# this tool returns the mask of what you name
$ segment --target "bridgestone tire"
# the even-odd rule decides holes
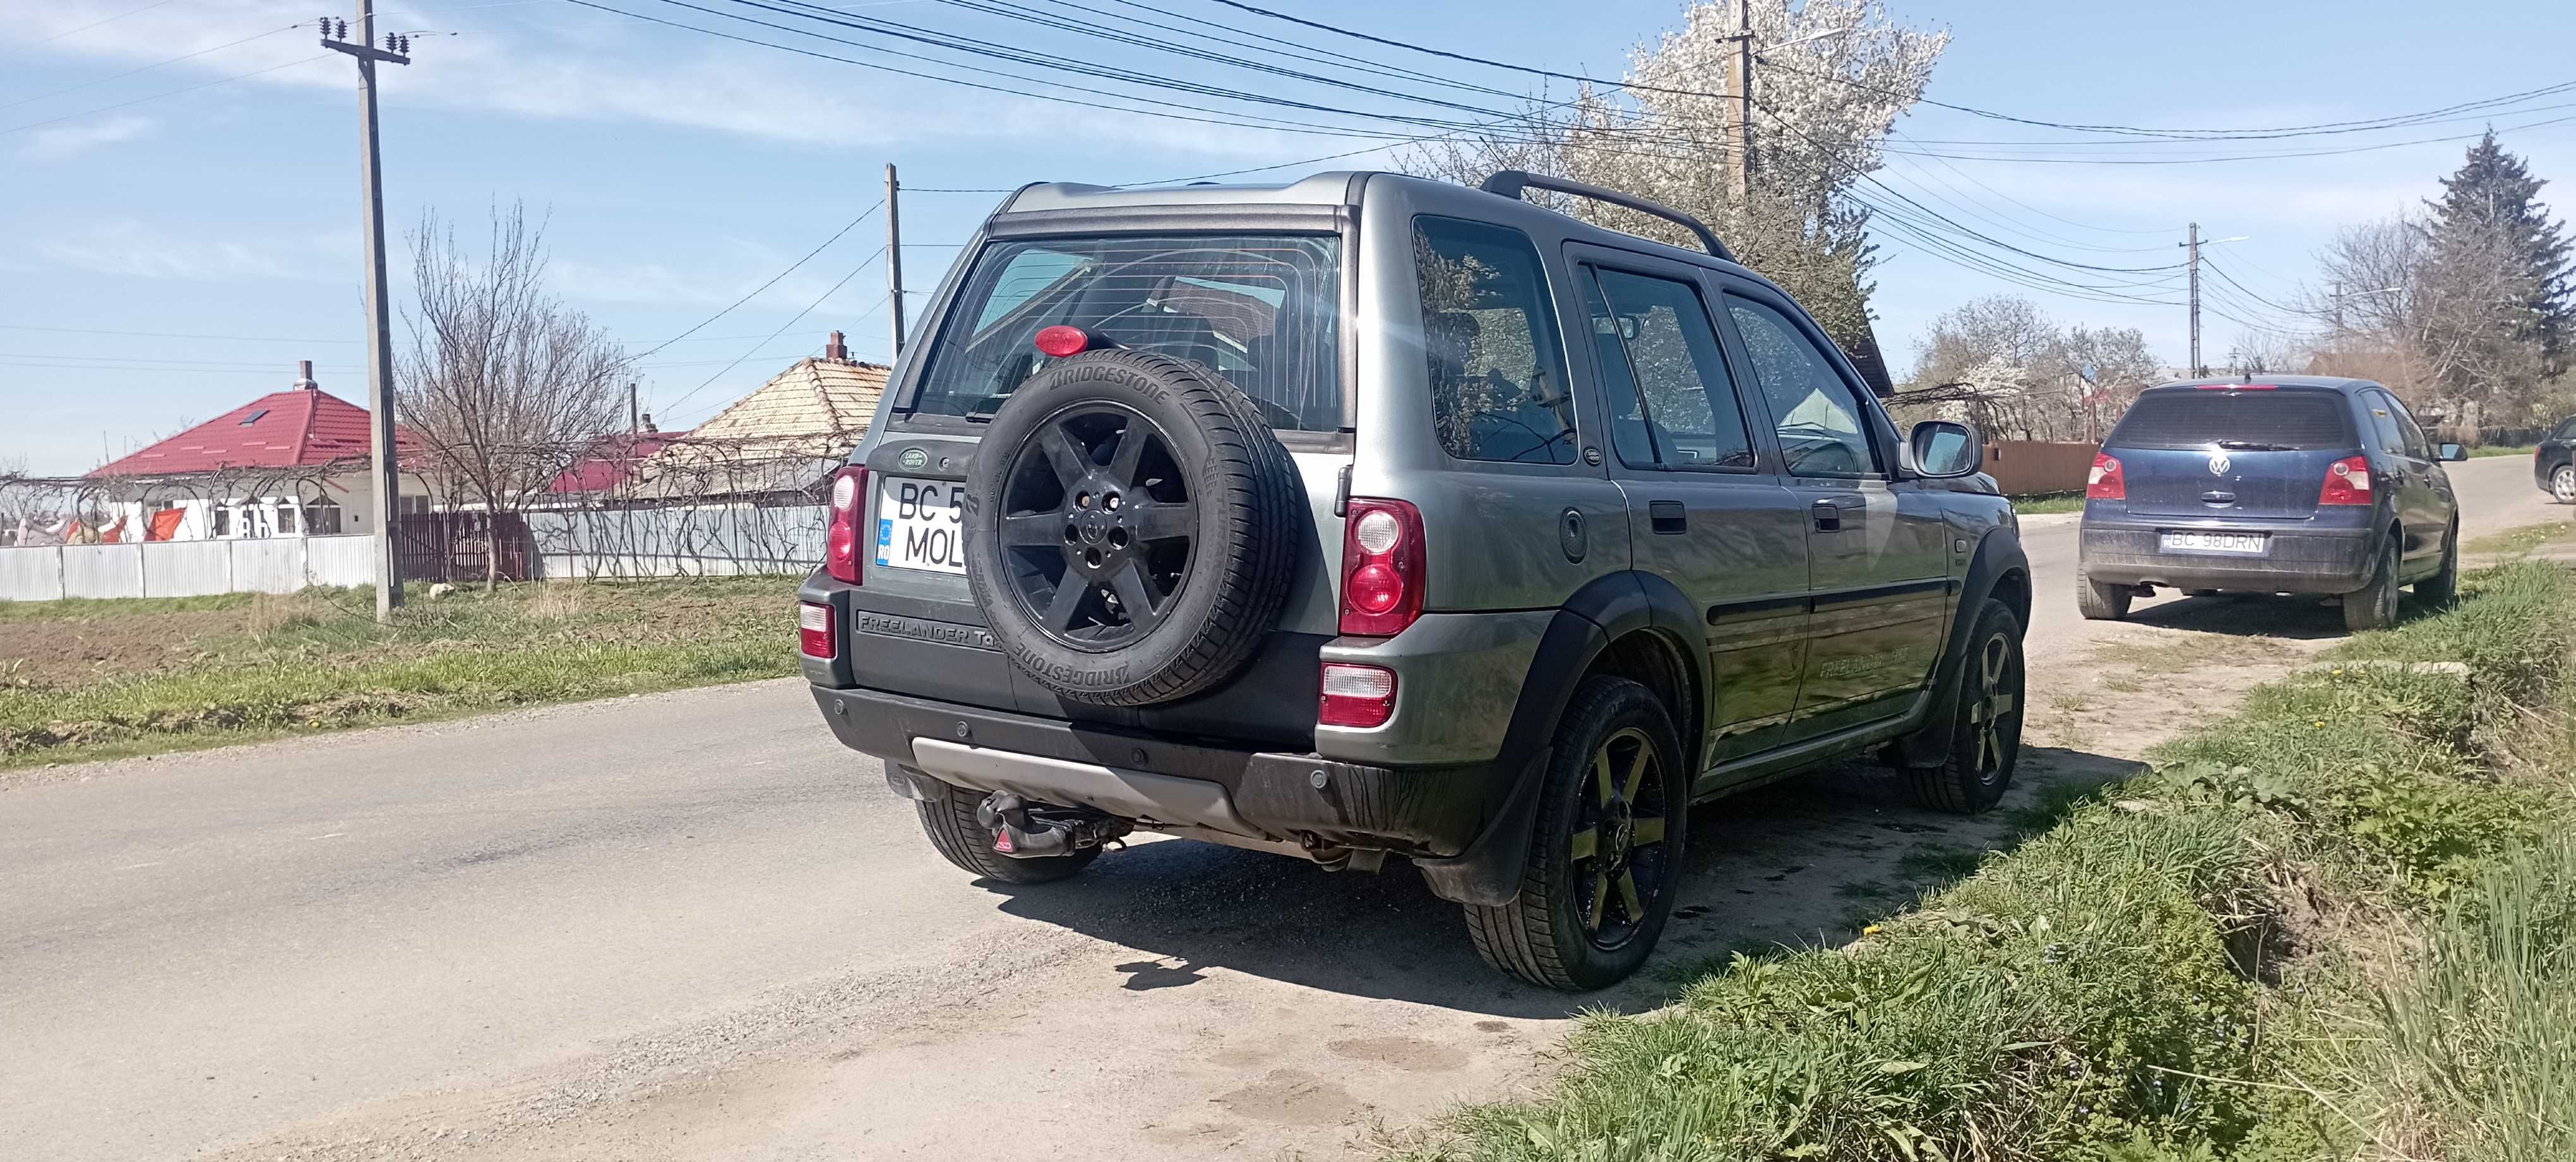
[[[2021,734],[2024,687],[2023,630],[2012,610],[2003,601],[1989,599],[1979,612],[1957,680],[1959,688],[1951,721],[1941,725],[1952,732],[1947,759],[1939,765],[1904,768],[1899,772],[1912,798],[1922,807],[1966,815],[1978,814],[1994,806],[2009,788],[2017,762]],[[1989,674],[1990,659],[2002,663]]]
[[[2096,583],[2080,572],[2075,586],[2080,615],[2087,620],[2121,620],[2128,614],[2135,592],[2134,587]]]
[[[1097,846],[1068,855],[1021,859],[1006,856],[992,850],[993,837],[980,826],[975,813],[985,793],[949,785],[939,799],[915,802],[924,831],[939,854],[954,865],[980,877],[1013,884],[1038,884],[1064,879],[1080,872],[1100,854]]]
[[[1565,710],[1543,778],[1531,849],[1517,898],[1498,907],[1465,906],[1465,917],[1474,948],[1490,966],[1529,983],[1558,990],[1579,991],[1608,987],[1634,972],[1650,954],[1668,918],[1684,865],[1689,777],[1681,771],[1681,749],[1666,706],[1649,689],[1633,681],[1596,675],[1583,681]],[[1616,948],[1599,948],[1586,925],[1580,859],[1568,847],[1594,781],[1593,758],[1608,740],[1634,730],[1655,749],[1667,782],[1662,784],[1660,878],[1630,934]]]
[[[2388,628],[2396,622],[2400,603],[2398,579],[2400,535],[2393,531],[2386,536],[2372,580],[2364,588],[2342,595],[2341,604],[2347,630],[2354,633]]]
[[[980,443],[965,505],[963,544],[969,585],[994,637],[1016,666],[1037,683],[1069,699],[1102,705],[1137,706],[1183,700],[1226,681],[1248,664],[1278,620],[1301,547],[1312,540],[1304,490],[1295,465],[1252,401],[1203,365],[1156,354],[1116,349],[1086,352],[1058,361],[1012,391]],[[1099,413],[1149,420],[1168,455],[1153,453],[1157,476],[1157,489],[1183,488],[1196,513],[1186,556],[1155,620],[1124,641],[1077,645],[1050,634],[1019,589],[1028,571],[1015,572],[1002,543],[1006,488],[1026,455],[1046,455],[1036,443],[1059,422],[1082,423],[1086,407]],[[1090,460],[1087,469],[1115,471],[1115,444],[1104,444],[1109,461]],[[1058,588],[1074,578],[1070,556]],[[1102,515],[1066,510],[1074,518]]]

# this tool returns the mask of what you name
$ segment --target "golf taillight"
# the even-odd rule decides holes
[[[2318,500],[2319,505],[2369,505],[2373,499],[2369,464],[2366,456],[2357,455],[2338,460],[2329,466]]]
[[[1346,510],[1341,606],[1339,633],[1354,636],[1393,636],[1417,620],[1423,605],[1425,551],[1422,521],[1419,512],[1410,502],[1352,497]]]
[[[2098,452],[2089,473],[2085,494],[2088,499],[2125,500],[2125,483],[2120,462],[2115,458]]]
[[[1325,662],[1321,667],[1321,689],[1318,711],[1318,724],[1329,726],[1372,728],[1384,725],[1392,716],[1395,704],[1396,676],[1393,671],[1379,666]]]
[[[866,505],[868,470],[862,466],[847,466],[836,473],[831,486],[825,560],[825,571],[836,580],[853,584],[862,583],[862,565],[860,528]]]
[[[800,652],[806,656],[821,659],[830,659],[836,655],[836,646],[833,633],[833,613],[828,605],[806,602],[799,605],[798,625]]]

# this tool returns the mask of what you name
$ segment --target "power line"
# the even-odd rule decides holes
[[[31,42],[23,47],[32,48],[53,42],[112,22],[166,5],[174,0],[155,0],[150,3],[59,33]]]
[[[812,250],[760,285],[709,317],[668,340],[662,342],[630,359],[639,361],[685,338],[723,317],[769,288],[803,265],[882,208],[885,203],[880,199]]]
[[[325,53],[160,93],[36,122],[0,129],[0,136],[42,127],[172,96],[180,95],[269,73],[323,59],[332,54]]]
[[[78,84],[0,104],[0,109],[10,108],[87,88],[258,40],[302,27],[302,24],[293,24],[178,56],[169,58],[122,72]]]

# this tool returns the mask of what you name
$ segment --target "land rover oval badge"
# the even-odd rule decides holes
[[[2211,457],[2208,462],[2208,469],[2212,475],[2225,475],[2231,467],[2231,459],[2222,453]]]
[[[899,458],[900,465],[904,470],[915,471],[924,469],[928,462],[928,454],[923,448],[913,447],[903,451]]]

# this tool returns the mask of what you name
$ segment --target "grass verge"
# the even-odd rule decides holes
[[[2533,455],[2538,450],[2536,445],[2479,446],[2468,449],[2469,458],[2490,458]]]
[[[2086,497],[2082,491],[2061,492],[2019,495],[2009,498],[2016,513],[2023,516],[2082,512]]]
[[[777,576],[617,583],[509,585],[489,595],[470,588],[436,603],[414,593],[390,626],[375,625],[368,591],[328,591],[155,602],[59,602],[16,608],[0,630],[17,661],[0,672],[0,769],[218,745],[286,735],[791,674],[797,669],[785,630],[793,582]]]
[[[1746,957],[1690,986],[1675,1006],[1643,1017],[1591,1016],[1570,1040],[1570,1071],[1544,1101],[1467,1108],[1409,1154],[1416,1159],[1952,1159],[2195,1162],[2361,1157],[2509,1160],[2576,1157],[2567,981],[2576,975],[2576,876],[2564,846],[2535,846],[2570,822],[2570,649],[2576,649],[2576,573],[2519,564],[2472,577],[2455,607],[2343,647],[2343,658],[2467,661],[2467,675],[2368,664],[2315,670],[2258,690],[2238,714],[2158,751],[2151,775],[2014,819],[2019,845],[1844,947]],[[2449,957],[2437,972],[2408,950],[2428,943]]]

